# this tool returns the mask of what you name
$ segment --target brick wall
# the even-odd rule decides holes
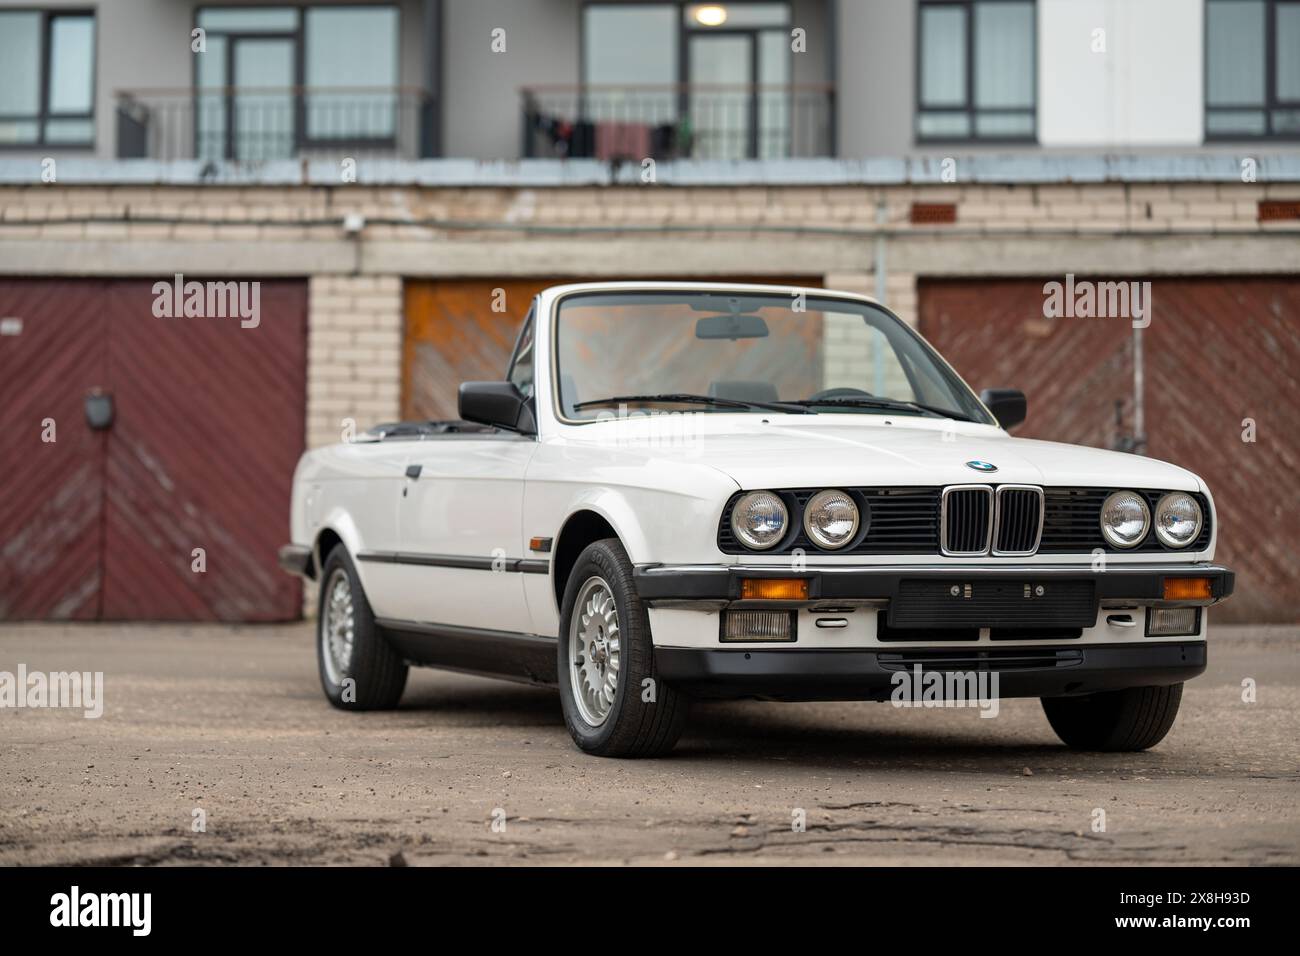
[[[1300,184],[1176,183],[1168,184],[759,187],[675,187],[659,185],[567,188],[308,186],[264,187],[149,187],[37,185],[0,187],[0,216],[5,238],[235,240],[339,238],[338,218],[356,212],[367,218],[366,239],[426,239],[452,233],[482,238],[505,226],[584,226],[617,234],[620,227],[688,227],[718,234],[774,226],[790,229],[872,228],[882,203],[888,228],[908,231],[913,202],[952,202],[958,205],[957,226],[996,231],[1251,231],[1294,228],[1295,223],[1257,223],[1257,204],[1261,199],[1300,199]]]
[[[394,421],[400,417],[400,369],[402,346],[402,282],[398,276],[322,276],[312,276],[309,287],[307,410],[307,443],[310,448],[339,441],[349,425],[355,433],[381,421]]]

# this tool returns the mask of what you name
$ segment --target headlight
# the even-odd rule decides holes
[[[804,510],[803,526],[810,539],[820,547],[830,549],[842,548],[854,538],[859,528],[859,511],[855,502],[846,492],[831,489],[819,492],[811,498]]]
[[[774,547],[785,537],[788,526],[788,511],[780,497],[769,491],[757,491],[744,495],[736,502],[731,515],[731,528],[737,539],[748,548],[755,550],[765,550]]]
[[[1100,523],[1103,535],[1108,542],[1118,548],[1127,549],[1137,546],[1146,537],[1150,524],[1150,515],[1147,503],[1140,495],[1130,491],[1120,491],[1110,495],[1103,504]]]
[[[1182,548],[1192,543],[1200,532],[1203,521],[1202,511],[1196,500],[1186,493],[1172,492],[1162,497],[1157,506],[1155,516],[1155,527],[1157,536],[1164,545],[1175,548]]]

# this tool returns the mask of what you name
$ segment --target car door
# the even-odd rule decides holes
[[[359,551],[353,555],[373,614],[381,618],[392,617],[405,597],[405,584],[398,566],[390,560],[400,549],[399,514],[404,488],[404,472],[413,442],[398,436],[382,440],[340,444],[335,451],[335,465],[343,475],[327,482],[308,482],[302,491],[307,528],[338,527],[350,520],[359,536]]]
[[[407,460],[405,493],[399,504],[400,562],[396,565],[403,592],[393,617],[423,623],[523,633],[532,631],[519,561],[527,556],[522,515],[525,470],[538,445],[535,436],[498,431],[454,433],[413,443]],[[524,324],[508,369],[512,381],[530,398],[532,393],[531,312]]]

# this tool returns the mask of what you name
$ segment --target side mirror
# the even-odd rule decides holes
[[[1002,428],[1008,430],[1022,423],[1027,418],[1027,400],[1023,392],[1015,389],[998,388],[983,390],[980,394],[980,399],[995,417]]]
[[[536,434],[536,423],[530,400],[524,397],[512,382],[465,382],[459,386],[459,414],[462,420],[493,426],[525,434]]]

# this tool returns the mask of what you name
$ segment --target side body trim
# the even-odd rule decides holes
[[[443,555],[412,552],[359,552],[357,557],[359,561],[481,570],[496,570],[523,573],[545,574],[549,572],[549,561],[544,559],[502,558],[456,555]]]

